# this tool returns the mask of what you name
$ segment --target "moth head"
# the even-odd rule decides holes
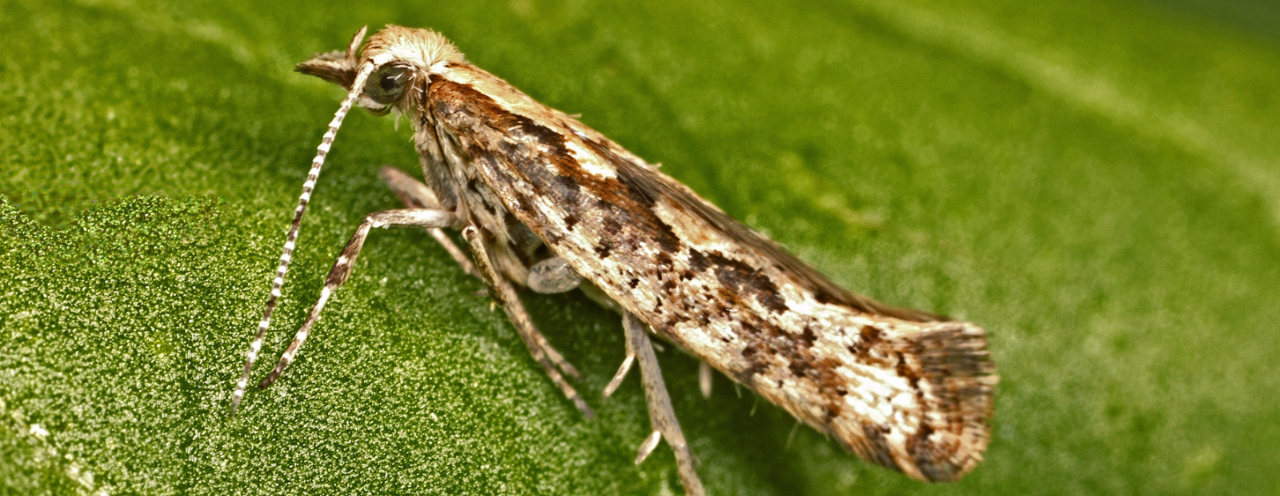
[[[359,105],[376,114],[384,114],[393,109],[413,109],[425,92],[431,68],[437,65],[463,61],[462,55],[442,36],[431,31],[389,26],[370,39],[362,53],[358,53],[367,28],[361,28],[352,39],[345,51],[322,53],[295,67],[298,72],[313,75],[342,86],[348,91],[322,138],[303,189],[287,239],[285,253],[277,270],[278,281],[282,281],[301,223],[302,218],[328,153],[346,116],[353,106]],[[235,403],[243,396],[243,380],[237,389]]]
[[[287,238],[266,312],[251,350],[245,372],[233,393],[232,411],[244,396],[250,368],[262,342],[262,337],[269,324],[269,319],[291,258],[304,214],[325,161],[343,121],[353,106],[359,105],[376,114],[384,114],[395,108],[402,110],[415,109],[429,82],[429,71],[439,63],[443,67],[452,62],[463,62],[462,55],[442,36],[431,31],[389,26],[370,39],[362,54],[357,52],[368,28],[361,28],[352,39],[345,50],[319,54],[295,67],[298,72],[316,76],[342,86],[347,92],[321,140],[303,188]]]
[[[371,37],[361,53],[360,45],[367,28],[362,28],[352,39],[345,51],[336,51],[319,54],[295,67],[298,72],[316,76],[339,85],[356,97],[357,105],[377,115],[383,115],[396,108],[406,109],[418,100],[429,78],[429,72],[434,65],[464,61],[463,56],[448,40],[434,31],[390,25]],[[366,78],[360,78],[361,73],[365,73]]]

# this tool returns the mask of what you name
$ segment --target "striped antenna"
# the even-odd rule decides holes
[[[304,213],[328,152],[344,119],[361,93],[369,74],[373,71],[374,65],[370,63],[360,67],[349,92],[341,104],[322,139],[303,188],[287,238],[262,319],[259,324],[256,336],[250,346],[242,375],[237,384],[232,397],[231,414],[233,415],[244,396],[253,366],[262,347],[274,308],[281,294],[281,290],[298,234]]]

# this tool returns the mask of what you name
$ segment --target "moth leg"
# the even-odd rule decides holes
[[[399,199],[411,208],[439,208],[439,202],[433,191],[426,185],[400,170],[389,166],[385,166],[379,170],[379,175]],[[425,228],[433,236],[468,274],[483,279],[467,255],[439,228]],[[520,275],[529,272],[510,249],[496,251],[490,254],[498,260],[497,264],[508,277],[523,283],[528,277]],[[578,371],[561,356],[535,329],[535,340],[540,343],[550,359],[566,374],[574,378],[580,378]],[[565,276],[556,274],[562,285]]]
[[[697,475],[692,454],[680,428],[666,388],[661,376],[661,372],[650,341],[644,329],[645,324],[633,314],[627,312],[623,319],[628,348],[628,356],[633,355],[639,364],[641,376],[653,432],[640,447],[635,464],[640,464],[656,446],[658,436],[665,439],[674,452],[682,482],[687,495],[701,495],[706,494]]]
[[[704,398],[710,398],[712,392],[713,376],[713,371],[710,365],[706,362],[699,362],[699,378],[700,392]]]
[[[604,308],[614,311],[620,315],[624,313],[625,309],[596,286],[589,281],[585,280],[578,286],[582,293],[597,304]]]
[[[625,378],[632,366],[635,359],[635,354],[628,349],[627,355],[612,379],[603,390],[602,396],[606,398],[612,395],[620,385]],[[699,372],[699,380],[700,392],[704,398],[710,398],[712,392],[713,370],[707,362],[699,362],[700,367]]]
[[[524,262],[508,243],[495,243],[488,246],[491,262],[494,266],[496,271],[510,281],[520,286],[526,285],[529,273],[529,269]]]
[[[260,389],[268,387],[276,381],[295,358],[300,347],[307,338],[332,293],[347,281],[371,229],[375,227],[402,226],[413,226],[434,228],[454,226],[458,220],[455,213],[431,209],[401,209],[375,212],[367,215],[334,263],[326,279],[319,298],[305,321],[273,370],[259,385]],[[232,396],[234,402],[243,397],[249,371],[252,365],[252,359]]]
[[[488,261],[505,281],[509,281],[521,286],[526,286],[530,276],[530,271],[511,248],[509,244],[494,244],[487,246],[488,254]],[[532,337],[547,354],[549,359],[565,374],[575,379],[581,379],[579,372],[553,348],[541,333],[533,325],[532,330]]]
[[[497,274],[506,281],[512,282],[521,286],[527,286],[530,270],[508,244],[491,244],[486,247],[488,254],[487,262],[494,268]],[[551,361],[565,374],[575,379],[580,379],[580,373],[556,351],[534,326],[532,330],[532,338],[546,353]]]
[[[429,187],[411,176],[393,167],[385,166],[379,170],[379,176],[389,187],[396,196],[409,208],[438,209],[442,208],[436,196]],[[450,255],[467,274],[480,278],[479,274],[468,257],[441,228],[424,228]]]
[[[583,279],[563,258],[553,257],[533,264],[529,269],[527,280],[527,286],[536,293],[551,294],[566,292],[578,287]]]
[[[606,398],[612,395],[620,385],[629,372],[635,360],[636,356],[628,341],[627,350],[627,354],[623,362],[614,376],[602,392],[602,396]]]
[[[542,335],[537,331],[519,299],[515,289],[510,281],[500,276],[494,266],[488,249],[479,229],[473,226],[467,226],[462,231],[475,256],[476,264],[482,279],[503,308],[532,355],[542,366],[555,385],[559,387],[564,395],[588,418],[595,416],[592,410],[560,373],[557,369],[558,364],[565,373],[575,372],[550,346]],[[555,363],[552,354],[564,364]]]

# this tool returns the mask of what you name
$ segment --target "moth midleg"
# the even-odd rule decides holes
[[[500,243],[487,246],[489,256],[488,261],[494,266],[497,273],[505,276],[506,280],[522,286],[528,286],[530,270],[520,258],[512,249],[510,244]],[[565,374],[575,379],[580,379],[581,377],[578,371],[554,349],[536,327],[531,324],[533,338],[541,345],[551,361]]]
[[[379,175],[401,201],[411,208],[435,208],[439,206],[438,199],[428,186],[409,175],[393,167],[385,166],[379,171]],[[450,254],[467,273],[483,280],[483,278],[466,254],[439,228],[426,229]],[[556,351],[535,328],[536,340],[541,343],[549,358],[566,374],[575,378],[580,378],[579,372]],[[508,250],[500,250],[490,254],[500,258],[500,264],[509,278],[514,273],[528,273],[529,269],[525,268],[514,254]],[[520,284],[525,284],[528,277],[518,277]],[[562,281],[566,276],[558,275]],[[555,291],[538,291],[542,292],[557,292]],[[562,290],[567,291],[572,288]]]
[[[550,345],[536,329],[519,299],[515,289],[509,280],[501,276],[495,268],[487,243],[479,229],[474,226],[468,226],[463,229],[463,235],[471,248],[475,258],[475,262],[482,279],[489,287],[494,297],[503,308],[533,357],[540,363],[554,384],[560,388],[563,394],[580,409],[587,418],[595,416],[592,410],[560,373],[557,366],[563,370],[576,372]],[[563,363],[557,363],[552,359],[553,354]]]
[[[300,347],[305,341],[332,293],[347,281],[371,229],[375,227],[402,226],[438,228],[452,226],[457,223],[457,216],[451,212],[432,209],[402,209],[374,212],[366,216],[334,263],[327,276],[319,298],[301,327],[275,367],[259,385],[259,389],[266,388],[276,381],[295,358]]]
[[[437,209],[442,207],[437,198],[428,186],[396,168],[384,165],[379,172],[379,176],[407,208],[420,208]],[[443,247],[465,272],[478,278],[479,274],[468,257],[441,228],[426,228],[425,230]]]
[[[509,277],[514,273],[529,273],[531,277],[521,278],[518,282],[539,293],[550,294],[566,292],[577,287],[583,279],[558,256],[538,262],[531,267],[516,272],[507,267],[503,270]],[[409,208],[440,208],[440,204],[436,196],[427,185],[394,167],[384,166],[379,172],[379,176],[384,180],[395,195]],[[479,277],[472,263],[465,253],[440,228],[430,228],[426,230],[440,243],[468,274]],[[510,265],[510,260],[518,260],[513,253],[498,266]]]
[[[498,273],[518,286],[526,286],[529,274],[529,268],[509,243],[493,243],[488,246],[491,261]]]
[[[624,331],[626,336],[629,355],[634,355],[639,366],[651,423],[653,430],[661,435],[673,449],[681,479],[687,495],[694,496],[705,494],[694,465],[694,459],[687,442],[680,428],[655,355],[651,343],[644,329],[645,324],[633,314],[627,312],[623,318]],[[636,463],[640,463],[656,445],[652,433],[639,450]]]

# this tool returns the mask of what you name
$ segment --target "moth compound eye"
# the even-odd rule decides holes
[[[398,101],[402,96],[409,80],[409,72],[407,68],[399,66],[387,65],[376,70],[368,79],[364,89],[364,95],[376,103],[383,105],[389,105]]]

